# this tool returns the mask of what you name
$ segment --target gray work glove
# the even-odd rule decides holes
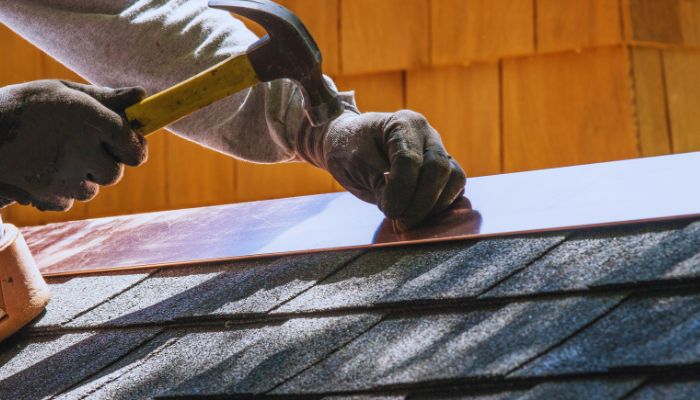
[[[395,219],[402,230],[411,228],[429,216],[445,210],[464,193],[466,174],[456,161],[449,156],[438,134],[421,114],[406,110],[393,113],[372,113],[358,114],[349,110],[325,127],[319,128],[304,127],[297,141],[297,151],[301,158],[330,172],[339,183],[358,198],[377,205],[388,218]],[[390,172],[387,184],[384,172]]]
[[[147,159],[147,149],[145,139],[130,128],[128,122],[120,115],[126,107],[140,100],[144,95],[144,90],[136,87],[117,89],[112,89],[56,80],[42,80],[0,88],[0,195],[6,204],[9,200],[32,205],[41,210],[67,210],[75,200],[87,201],[96,195],[100,185],[108,185],[117,182],[123,174],[123,164],[137,166]]]

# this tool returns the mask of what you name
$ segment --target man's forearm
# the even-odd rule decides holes
[[[91,82],[110,87],[141,85],[151,94],[189,77],[230,56],[243,53],[256,38],[242,23],[224,12],[208,9],[205,0],[103,0],[42,0],[28,1],[0,0],[0,20]],[[298,89],[288,80],[259,85],[211,105],[169,127],[177,133],[219,151],[244,159],[260,162],[277,162],[297,159],[294,140],[305,118]]]

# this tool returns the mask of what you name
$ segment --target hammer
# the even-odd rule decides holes
[[[140,101],[125,110],[126,117],[132,127],[145,136],[216,101],[259,83],[284,78],[294,81],[302,92],[304,110],[312,126],[323,125],[341,114],[343,107],[337,95],[329,87],[322,74],[322,59],[320,51],[310,34],[298,17],[287,9],[269,0],[213,0],[208,3],[209,7],[225,10],[244,16],[260,24],[268,34],[251,45],[243,55],[231,57],[188,79]]]

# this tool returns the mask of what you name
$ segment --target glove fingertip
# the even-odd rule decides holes
[[[395,202],[390,201],[383,197],[379,205],[380,210],[382,211],[387,218],[394,219],[399,217],[405,208],[405,204],[398,204]]]
[[[118,89],[118,93],[127,97],[139,100],[143,99],[146,95],[146,92],[144,88],[140,86],[129,86],[131,87],[126,87]]]
[[[137,103],[145,97],[146,93],[142,87],[138,86],[131,87],[126,87],[114,89],[111,89],[106,93],[100,95],[92,96],[104,106],[118,114],[123,114],[125,109],[132,105]]]
[[[139,86],[132,87],[128,87],[117,89],[114,97],[104,104],[117,113],[121,113],[128,107],[141,101],[146,95],[145,89]]]

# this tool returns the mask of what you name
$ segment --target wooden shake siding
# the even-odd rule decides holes
[[[324,52],[325,68],[343,90],[354,89],[362,111],[392,111],[407,107],[423,113],[440,132],[447,147],[472,176],[700,150],[700,0],[284,0],[306,23]],[[111,215],[281,197],[342,190],[327,173],[304,164],[258,165],[236,161],[169,134],[157,133],[150,138],[150,161],[141,168],[128,170],[121,184],[104,189],[92,203],[79,203],[68,213],[40,213],[30,208],[14,206],[2,211],[6,220],[22,225]],[[81,79],[6,29],[0,26],[0,52],[13,55],[0,64],[0,85],[45,78]]]

